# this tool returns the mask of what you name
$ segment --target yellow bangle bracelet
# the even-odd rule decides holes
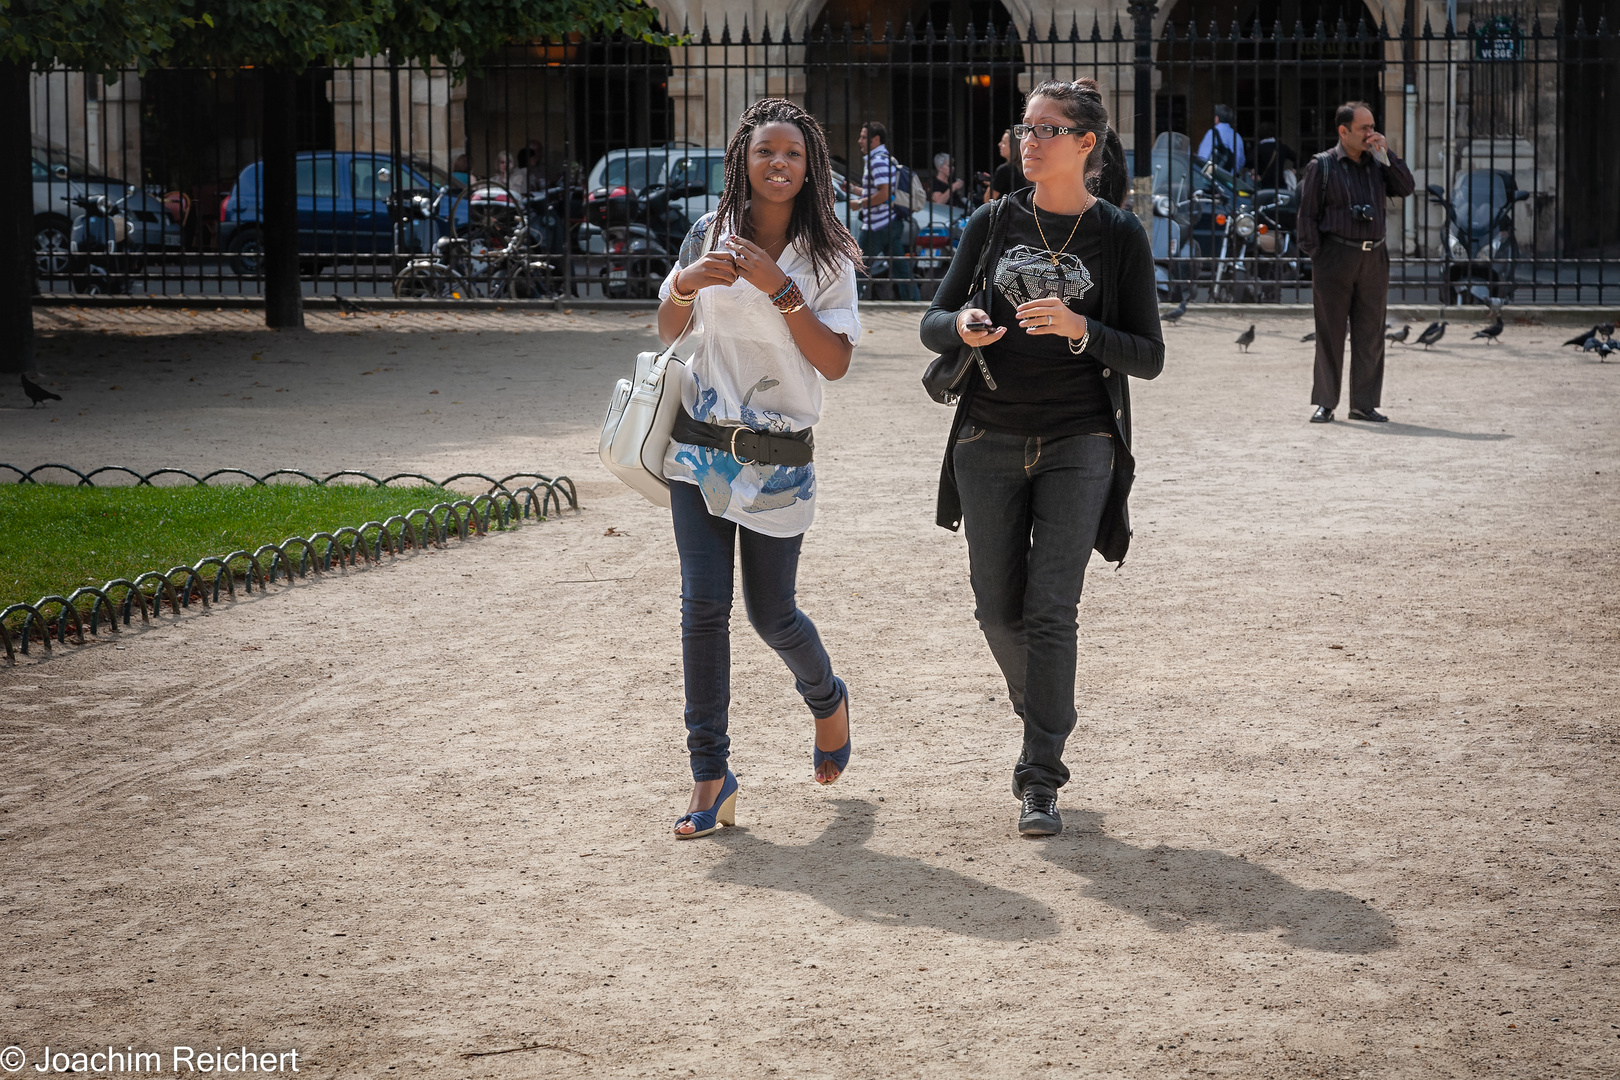
[[[688,294],[683,294],[678,287],[678,272],[676,276],[671,282],[670,291],[670,298],[677,304],[681,306],[688,306],[693,303],[699,294],[699,290],[694,290]]]

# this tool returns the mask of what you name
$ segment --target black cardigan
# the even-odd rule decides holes
[[[1112,486],[1094,547],[1106,560],[1123,563],[1131,537],[1127,508],[1128,495],[1134,479],[1135,461],[1131,451],[1131,416],[1126,375],[1149,380],[1158,376],[1163,369],[1164,347],[1159,318],[1155,270],[1149,239],[1136,217],[1101,199],[1096,204],[1103,226],[1102,265],[1093,269],[1102,290],[1103,317],[1090,320],[1088,354],[1104,366],[1103,376],[1113,407],[1118,439]],[[990,206],[976,210],[964,230],[960,245],[921,325],[921,342],[934,353],[954,353],[963,344],[956,329],[956,315],[969,302],[973,271],[989,230]],[[953,462],[954,449],[978,376],[976,372],[961,399],[950,432],[941,473],[936,522],[955,532],[962,518]]]

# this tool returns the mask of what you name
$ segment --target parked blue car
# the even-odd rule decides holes
[[[320,150],[296,155],[297,208],[300,257],[317,260],[360,255],[386,255],[394,252],[394,224],[389,211],[389,197],[395,188],[418,190],[440,197],[452,183],[449,175],[429,164],[413,158],[399,162],[404,182],[395,184],[394,163],[388,155]],[[234,272],[245,277],[261,273],[262,247],[261,161],[244,168],[220,208],[220,248],[229,254]],[[434,198],[440,216],[448,213],[449,198]],[[407,241],[405,250],[416,246]]]

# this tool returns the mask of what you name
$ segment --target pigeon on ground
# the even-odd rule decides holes
[[[337,307],[342,314],[347,315],[358,314],[363,310],[361,307],[351,302],[344,297],[335,294],[333,298]]]
[[[1422,332],[1417,339],[1418,343],[1424,345],[1426,349],[1439,341],[1444,335],[1448,321],[1438,321],[1433,323]]]
[[[1587,342],[1603,333],[1604,324],[1596,324],[1589,330],[1580,333],[1563,343],[1564,346],[1574,346],[1578,348],[1584,348]],[[1610,329],[1612,334],[1612,324],[1607,324]]]
[[[1314,342],[1316,339],[1316,333],[1314,330],[1307,333],[1300,339],[1302,343]]]
[[[1583,347],[1584,352],[1597,352],[1600,362],[1606,362],[1607,356],[1620,351],[1620,343],[1609,341],[1594,335],[1587,339]]]
[[[1411,327],[1409,324],[1403,326],[1401,330],[1394,332],[1386,333],[1386,341],[1393,343],[1403,343],[1407,340]]]
[[[32,402],[31,408],[38,406],[47,400],[62,400],[61,396],[47,390],[31,381],[25,376],[20,376],[22,389]]]
[[[1186,312],[1188,307],[1187,299],[1183,298],[1178,306],[1165,313],[1161,316],[1161,321],[1175,325]]]
[[[1612,338],[1614,333],[1615,326],[1613,322],[1601,324],[1593,328],[1599,333],[1606,338]]]
[[[1236,343],[1245,354],[1248,347],[1255,340],[1255,325],[1251,323],[1247,330],[1236,339]]]
[[[1473,339],[1485,338],[1488,344],[1495,344],[1505,326],[1499,314],[1494,322],[1478,331],[1473,335]]]

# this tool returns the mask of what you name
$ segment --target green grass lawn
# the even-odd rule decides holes
[[[0,484],[0,609],[14,602],[34,602],[48,594],[68,595],[75,588],[176,566],[242,549],[252,552],[260,545],[361,524],[464,497],[438,487],[270,486],[84,487],[41,484]]]

